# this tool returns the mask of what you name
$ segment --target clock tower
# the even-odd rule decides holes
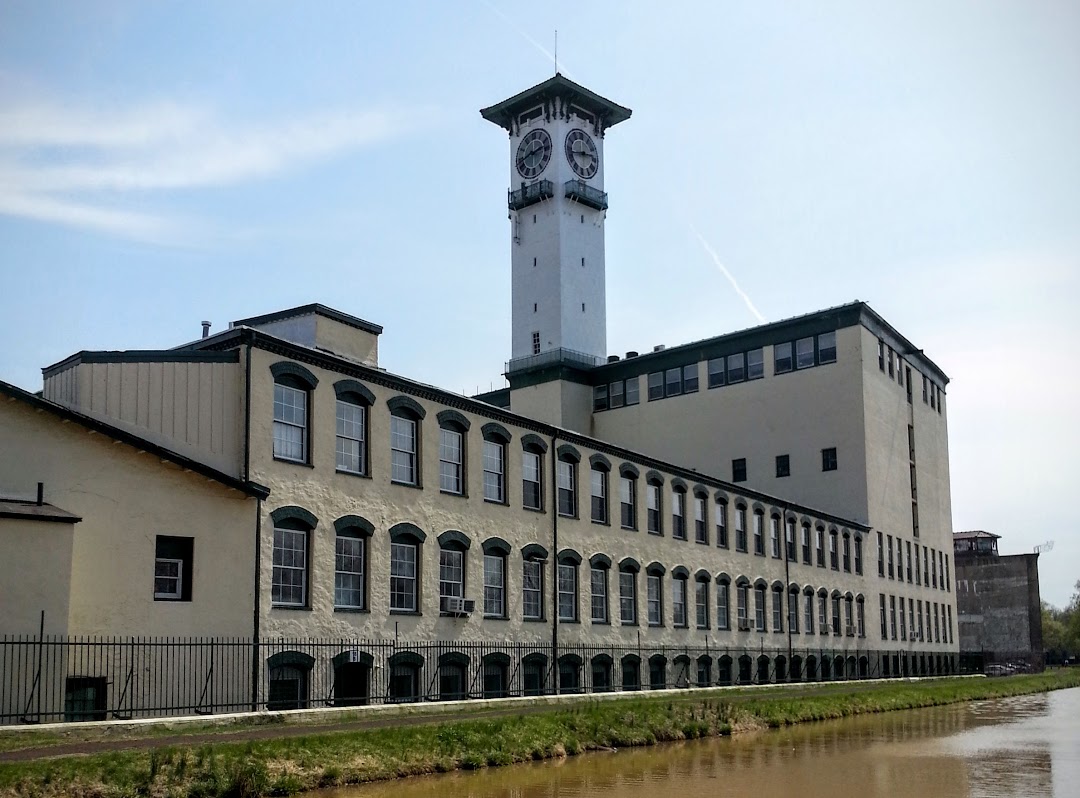
[[[553,78],[481,111],[482,117],[509,131],[511,185],[507,195],[511,232],[512,306],[512,350],[508,373],[559,361],[587,367],[603,362],[607,354],[606,325],[604,224],[609,201],[604,189],[603,137],[608,128],[631,117],[631,110],[609,101],[557,73]]]

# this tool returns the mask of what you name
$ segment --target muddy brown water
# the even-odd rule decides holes
[[[723,738],[596,753],[555,761],[402,780],[315,793],[318,798],[627,798],[719,798],[725,796],[797,796],[801,798],[875,798],[1021,798],[1077,798],[1080,794],[1080,687],[1052,693],[853,718]]]

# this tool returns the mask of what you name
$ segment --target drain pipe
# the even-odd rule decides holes
[[[787,634],[787,674],[789,682],[791,678],[791,665],[793,654],[793,636],[790,608],[791,594],[789,589],[790,585],[790,566],[791,560],[788,545],[788,519],[787,514],[791,511],[789,507],[782,505],[783,511],[782,521],[783,525],[784,545],[785,582],[783,591],[788,597],[789,615],[788,622],[786,626]],[[791,546],[795,554],[798,555],[797,543],[794,530],[792,530],[791,541]],[[797,621],[799,610],[797,597],[794,615]],[[797,595],[801,597],[801,591]]]
[[[557,696],[560,692],[558,665],[557,661],[559,616],[558,575],[559,566],[558,561],[558,497],[557,454],[556,449],[557,435],[553,433],[551,440],[551,464],[550,469],[552,489],[551,509],[552,521],[552,551],[551,555],[552,569],[552,622],[551,639],[552,655],[550,667],[552,673],[554,692]]]

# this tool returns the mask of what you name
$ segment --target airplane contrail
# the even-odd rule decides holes
[[[499,9],[486,0],[480,0],[481,3],[498,16],[510,27],[552,62],[556,69],[569,79],[573,80],[572,74],[565,67],[565,61],[561,67],[555,55],[534,39],[511,19]]]
[[[692,223],[688,223],[692,231],[716,266],[731,284],[735,291],[759,323],[766,323],[767,319],[759,312],[749,297],[741,288],[730,271],[726,268],[717,254],[702,235]]]

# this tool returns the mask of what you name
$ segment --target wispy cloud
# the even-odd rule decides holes
[[[202,107],[173,103],[158,103],[123,109],[68,108],[57,104],[36,103],[0,110],[0,213],[148,240],[171,240],[182,234],[183,221],[138,210],[147,193],[222,187],[273,177],[392,137],[410,128],[410,115],[394,111],[324,112],[297,119],[256,123],[237,123]]]

